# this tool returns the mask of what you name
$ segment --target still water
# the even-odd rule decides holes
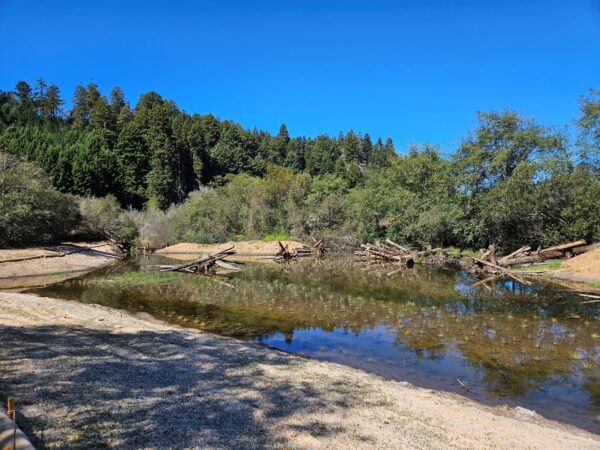
[[[528,287],[514,281],[498,279],[485,285],[471,286],[474,280],[459,270],[419,268],[387,276],[389,271],[369,268],[347,259],[328,258],[320,261],[306,261],[283,266],[267,264],[247,264],[242,272],[230,275],[226,279],[235,289],[205,278],[186,274],[148,272],[148,266],[162,261],[147,259],[97,272],[82,278],[35,290],[40,295],[100,304],[135,312],[144,312],[167,321],[344,364],[373,372],[388,378],[408,381],[421,386],[460,393],[485,403],[518,405],[535,410],[543,416],[574,424],[600,434],[600,304],[567,291],[556,285],[539,279]]]

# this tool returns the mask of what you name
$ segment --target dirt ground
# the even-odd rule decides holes
[[[23,416],[21,424],[39,446],[43,442],[46,448],[117,448],[124,449],[187,448],[404,449],[585,449],[600,448],[600,438],[586,431],[544,419],[529,410],[485,406],[459,396],[414,387],[406,383],[389,381],[356,369],[288,354],[251,344],[148,320],[104,307],[13,293],[0,293],[0,394],[15,396]]]
[[[600,248],[598,248],[575,257],[566,261],[562,264],[560,269],[555,272],[554,277],[574,281],[590,283],[593,282],[600,282]]]
[[[59,245],[22,249],[0,249],[0,289],[5,290],[22,288],[47,284],[61,281],[100,267],[110,264],[116,260],[115,251],[108,243],[102,242],[95,243],[67,243]],[[63,253],[71,253],[61,257],[49,257],[32,259],[25,259],[38,256],[51,256]],[[11,261],[23,259],[22,261]]]
[[[237,253],[231,257],[235,259],[244,258],[257,258],[267,256],[273,256],[278,252],[280,248],[277,241],[269,241],[253,240],[251,241],[239,241],[213,245],[189,243],[181,243],[169,246],[157,251],[156,253],[170,258],[184,260],[192,260],[205,253],[213,253],[228,247],[234,245]],[[290,250],[303,247],[305,245],[296,241],[281,241],[281,243],[288,246]]]

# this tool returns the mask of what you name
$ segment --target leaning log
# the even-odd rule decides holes
[[[507,271],[505,268],[498,265],[492,262],[488,261],[475,257],[471,256],[470,258],[478,264],[487,266],[491,268],[495,271],[499,273],[506,273]]]
[[[507,261],[511,259],[516,257],[521,254],[527,252],[531,250],[531,246],[523,246],[517,250],[501,258],[498,262],[502,265],[502,262]]]
[[[396,243],[389,239],[386,239],[386,243],[387,243],[397,248],[403,252],[408,253],[410,253],[410,251],[406,248]]]

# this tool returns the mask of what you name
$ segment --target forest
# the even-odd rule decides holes
[[[457,148],[446,152],[426,142],[397,152],[391,139],[376,138],[350,130],[333,137],[325,134],[314,137],[291,136],[283,123],[276,135],[255,128],[250,130],[212,115],[189,114],[155,92],[144,93],[133,107],[118,86],[105,95],[93,84],[76,86],[69,111],[58,87],[39,78],[33,86],[20,80],[12,91],[0,91],[0,246],[15,246],[54,241],[82,233],[93,234],[109,230],[157,245],[183,240],[204,243],[238,239],[266,239],[341,236],[362,241],[386,237],[411,246],[435,245],[477,248],[493,243],[503,250],[525,245],[546,245],[573,239],[600,241],[600,91],[591,91],[580,98],[580,114],[573,118],[573,133],[543,125],[510,109],[478,113],[472,131],[466,133]]]

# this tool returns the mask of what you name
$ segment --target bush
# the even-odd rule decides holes
[[[0,153],[0,247],[17,246],[34,243],[44,243],[56,241],[67,236],[80,221],[79,209],[75,197],[60,193],[53,188],[50,180],[43,170],[31,163],[25,162],[5,154]]]
[[[138,233],[138,229],[136,223],[131,215],[122,210],[116,198],[110,195],[100,198],[89,197],[80,199],[80,210],[82,218],[82,228],[83,232],[95,237],[99,237],[103,236],[108,232],[130,240],[135,239]]]

